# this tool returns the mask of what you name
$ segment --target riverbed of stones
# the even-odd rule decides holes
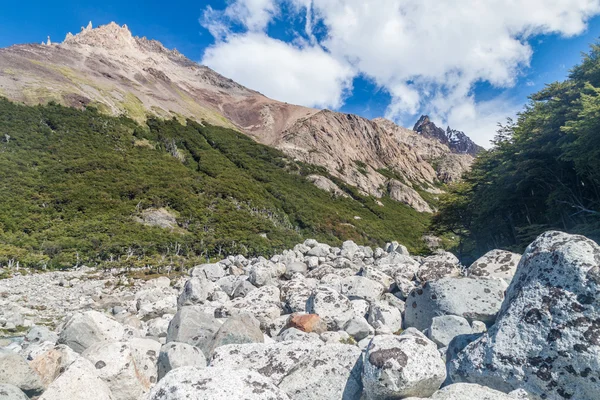
[[[194,266],[185,277],[138,280],[118,272],[82,267],[66,272],[28,274],[12,271],[14,277],[0,280],[0,330],[17,337],[0,339],[0,400],[15,399],[65,400],[80,399],[117,400],[322,399],[326,400],[433,399],[442,400],[599,399],[600,387],[600,318],[598,314],[600,282],[600,246],[585,237],[549,231],[532,243],[523,255],[494,249],[467,268],[452,254],[441,250],[428,257],[411,256],[404,246],[394,242],[380,248],[361,247],[348,240],[338,249],[311,239],[269,259],[232,256],[217,263]]]

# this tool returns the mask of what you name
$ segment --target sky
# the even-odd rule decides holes
[[[571,68],[600,36],[600,0],[260,0],[196,1],[166,0],[85,2],[70,0],[42,1],[30,0],[3,5],[0,11],[0,47],[23,43],[40,42],[49,36],[54,43],[62,41],[67,32],[77,32],[91,20],[95,26],[113,21],[128,25],[133,34],[159,40],[169,48],[176,48],[191,59],[204,64],[248,87],[280,101],[357,114],[368,118],[385,117],[411,129],[421,114],[427,114],[439,125],[461,130],[485,147],[494,136],[497,124],[515,116],[528,101],[528,96],[554,81],[565,79]]]

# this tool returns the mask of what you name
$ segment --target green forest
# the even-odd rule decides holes
[[[521,251],[543,231],[554,229],[586,235],[597,241],[600,237],[600,45],[594,45],[589,53],[584,55],[581,63],[571,70],[568,79],[547,85],[544,89],[530,97],[530,102],[516,118],[500,126],[492,149],[479,155],[471,171],[467,173],[463,182],[452,187],[447,195],[441,197],[438,214],[433,217],[433,228],[438,232],[450,232],[462,238],[456,251],[465,259],[471,259],[491,249],[500,248]]]
[[[149,119],[144,127],[127,118],[107,116],[92,108],[79,110],[54,104],[31,107],[0,100],[0,265],[15,264],[38,268],[66,268],[78,265],[99,266],[185,266],[230,254],[268,255],[292,246],[310,237],[335,245],[348,238],[362,244],[379,245],[391,240],[401,241],[416,253],[422,251],[421,236],[428,228],[430,218],[388,198],[381,199],[384,206],[328,175],[323,169],[290,160],[277,150],[261,145],[235,131],[188,121],[184,124],[171,120]],[[169,229],[139,223],[144,210],[163,208],[176,217],[176,227]],[[311,184],[305,177],[316,172],[335,181],[349,196],[335,197]]]

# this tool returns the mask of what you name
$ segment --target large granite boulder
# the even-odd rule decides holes
[[[520,254],[510,252],[503,250],[492,250],[481,257],[472,264],[467,271],[468,276],[486,277],[499,278],[503,279],[510,284],[521,258]]]
[[[111,342],[123,340],[126,336],[126,331],[123,325],[118,322],[99,312],[91,310],[73,315],[66,324],[60,333],[58,341],[59,344],[64,344],[72,348],[76,352],[81,353],[94,344],[100,342]]]
[[[479,339],[468,345],[449,365],[449,372],[453,381],[478,383],[506,392],[523,387],[534,399],[575,399],[588,400],[597,399],[600,392],[600,298],[600,246],[585,237],[556,232],[547,232],[534,241],[527,249],[522,258],[508,291],[495,325]]]
[[[495,321],[497,314],[501,307],[507,285],[505,281],[500,279],[446,277],[435,281],[428,282],[421,288],[416,288],[412,290],[406,301],[405,320],[405,326],[414,327],[420,330],[427,329],[431,324],[434,317],[442,315],[454,315],[461,316],[470,321],[476,320],[491,324]]]

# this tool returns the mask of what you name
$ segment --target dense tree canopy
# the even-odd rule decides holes
[[[454,233],[462,237],[463,256],[475,256],[493,248],[523,249],[537,235],[548,229],[555,229],[585,234],[597,240],[600,236],[600,47],[593,45],[589,54],[584,55],[582,63],[574,68],[566,81],[551,84],[538,93],[531,96],[531,100],[515,121],[500,127],[492,149],[479,155],[472,170],[466,174],[464,182],[452,188],[442,201],[439,213],[434,217],[433,226],[437,231]]]
[[[168,121],[151,119],[143,127],[124,117],[116,118],[103,115],[92,109],[82,111],[53,104],[33,107],[19,105],[0,99],[0,267],[10,262],[31,266],[67,267],[79,264],[96,265],[190,265],[210,257],[223,257],[228,254],[267,255],[290,247],[310,236],[335,245],[346,239],[372,245],[391,240],[400,240],[414,251],[420,250],[421,237],[429,222],[428,217],[388,198],[381,199],[383,206],[371,197],[362,195],[355,189],[337,181],[348,197],[336,197],[316,187],[305,176],[315,172],[333,179],[323,169],[293,161],[277,150],[257,143],[236,131],[187,121],[185,125],[173,120]],[[172,230],[138,223],[144,210],[163,208],[176,217],[177,226]]]

